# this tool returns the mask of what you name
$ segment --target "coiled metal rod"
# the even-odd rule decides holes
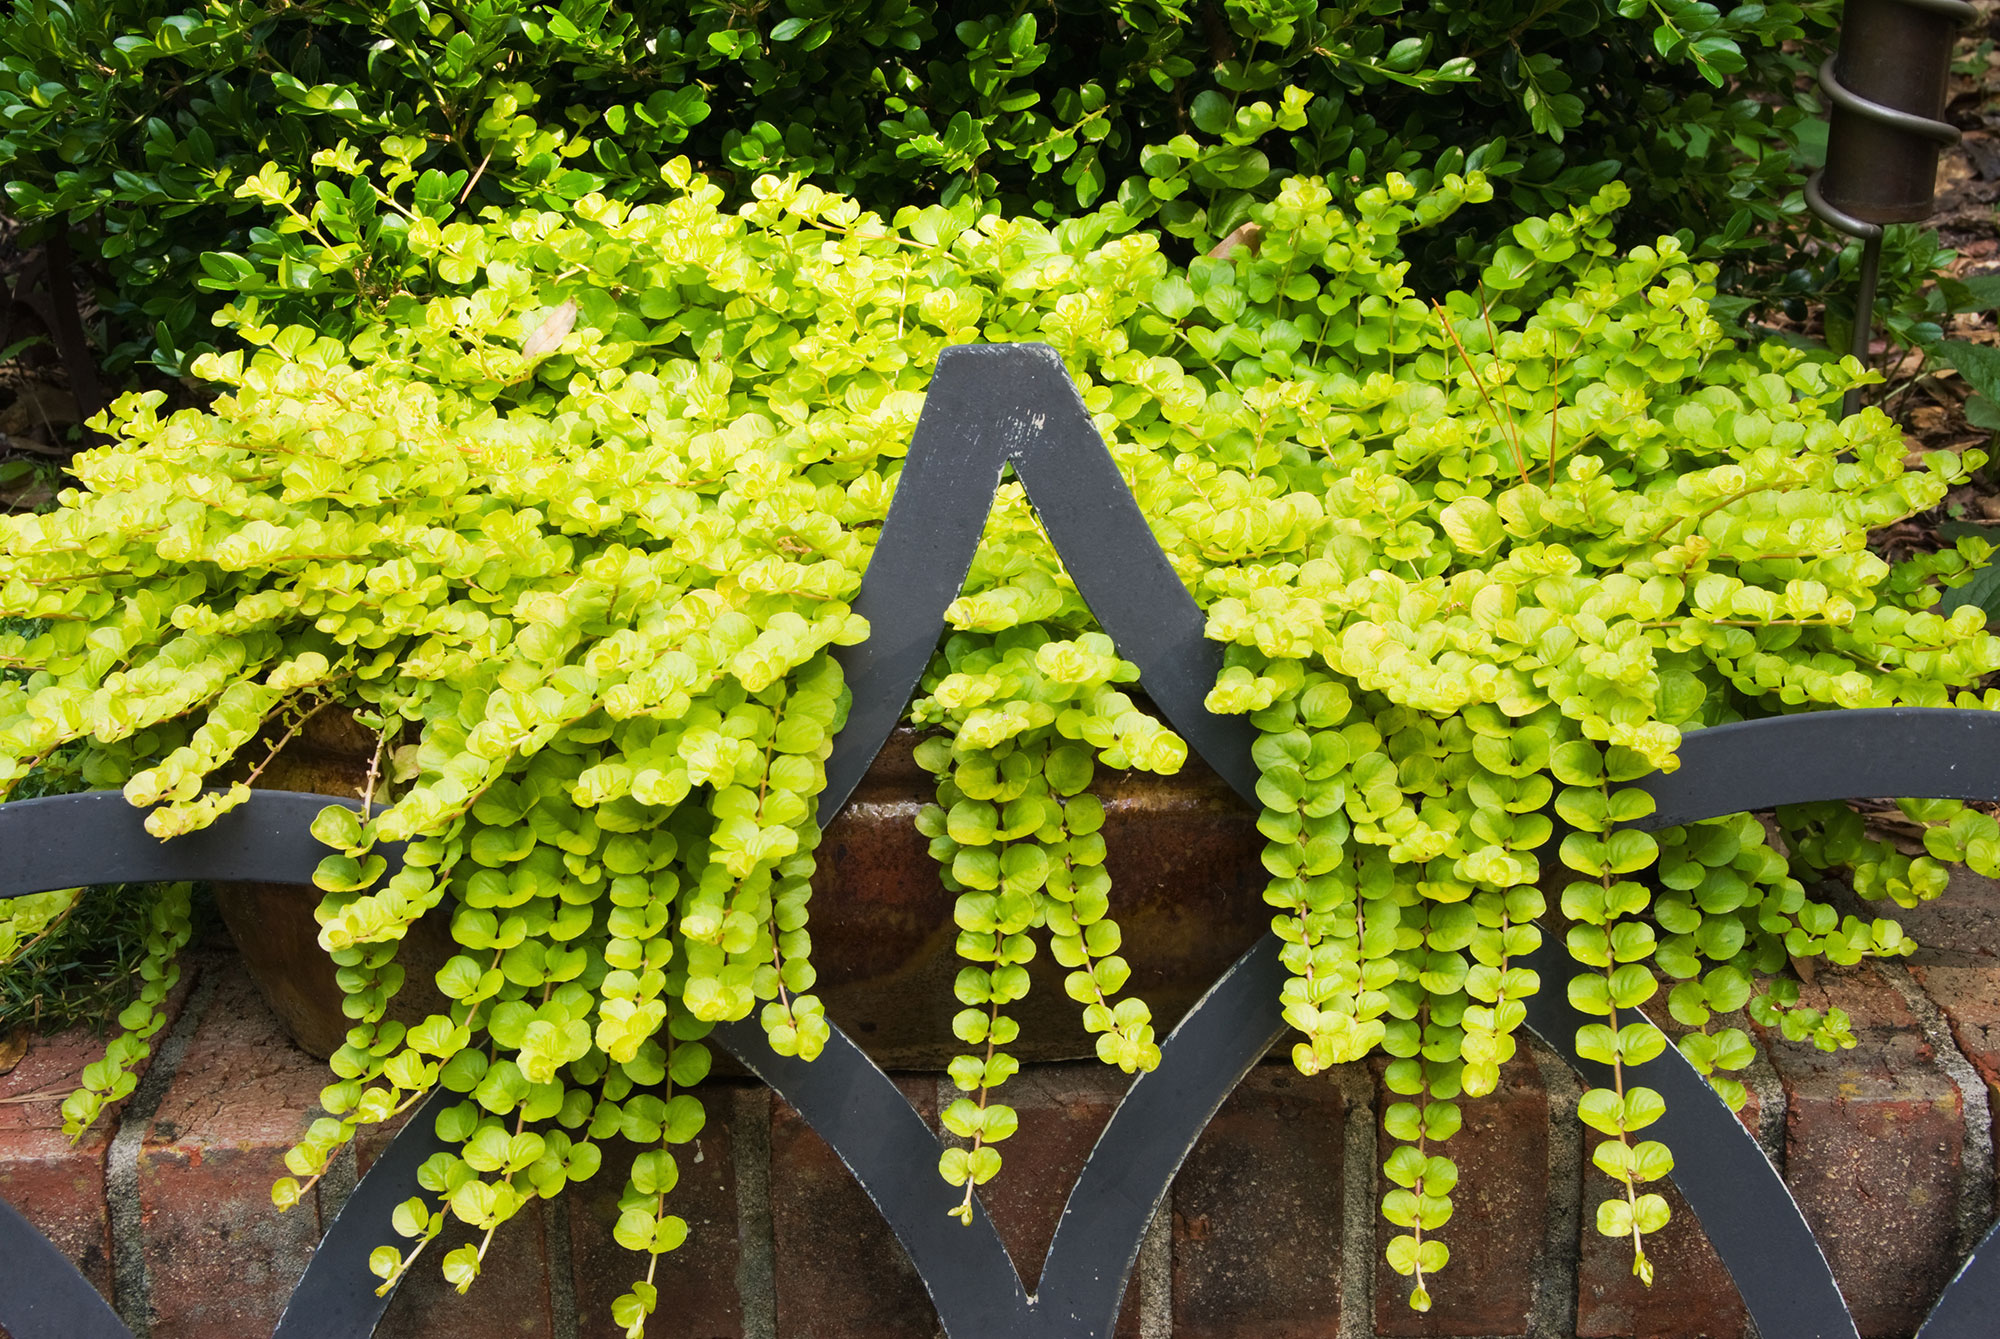
[[[1977,15],[1966,0],[1849,0],[1844,18],[1840,51],[1822,64],[1818,80],[1831,112],[1826,166],[1807,180],[1804,197],[1813,212],[1837,231],[1863,241],[1851,352],[1858,360],[1867,360],[1879,277],[1884,223],[1921,221],[1933,212],[1938,153],[1961,138],[1958,129],[1942,119],[1954,30]],[[1859,391],[1849,391],[1842,407],[1846,415],[1859,408]]]

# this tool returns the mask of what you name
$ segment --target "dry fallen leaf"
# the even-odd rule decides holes
[[[1979,173],[1967,155],[1952,154],[1944,156],[1940,162],[1937,183],[1937,193],[1942,194],[1962,186],[1978,177]]]
[[[13,402],[0,411],[0,432],[12,437],[22,437],[41,429],[55,430],[79,422],[81,417],[74,397],[68,390],[37,383],[30,383],[18,387]]]
[[[573,298],[554,309],[523,345],[523,356],[532,359],[554,350],[574,327],[579,307]]]
[[[4,1037],[0,1037],[0,1075],[4,1075],[13,1070],[26,1055],[29,1045],[29,1034],[26,1028],[18,1028]]]
[[[1218,242],[1207,254],[1211,257],[1225,259],[1234,254],[1237,250],[1247,248],[1253,256],[1258,253],[1263,233],[1262,226],[1254,222],[1247,222],[1240,225]]]

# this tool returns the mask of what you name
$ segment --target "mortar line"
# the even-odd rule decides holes
[[[140,1157],[146,1137],[163,1098],[186,1055],[199,1024],[205,1016],[218,986],[217,973],[197,967],[197,978],[174,1026],[157,1042],[145,1072],[126,1103],[107,1154],[105,1173],[106,1200],[111,1232],[114,1307],[135,1339],[149,1339],[153,1315],[145,1259],[139,1177]]]
[[[1337,1073],[1344,1109],[1341,1214],[1340,1295],[1338,1339],[1370,1339],[1374,1336],[1376,1124],[1375,1089],[1371,1070],[1363,1063],[1339,1065]]]
[[[757,1084],[737,1089],[732,1098],[731,1132],[736,1191],[739,1249],[736,1284],[741,1311],[743,1339],[776,1339],[775,1256],[773,1219],[770,1201],[770,1142],[771,1096],[769,1089]]]
[[[1172,1223],[1174,1191],[1171,1184],[1142,1239],[1137,1265],[1138,1281],[1138,1324],[1140,1339],[1170,1339],[1173,1331],[1172,1259]]]
[[[1959,1167],[1959,1186],[1954,1251],[1962,1261],[1977,1245],[1990,1224],[1994,1205],[1994,1147],[1987,1085],[1957,1045],[1947,1018],[1902,964],[1879,961],[1878,967],[1915,1015],[1939,1065],[1960,1092],[1965,1148]]]
[[[933,1082],[933,1103],[936,1110],[941,1112],[962,1095],[955,1082],[948,1077],[940,1075]],[[951,1339],[940,1311],[935,1320],[932,1339]],[[1021,1272],[1020,1263],[1013,1260],[1010,1251],[1009,1258],[1018,1277]],[[1031,1306],[1035,1299],[1032,1291],[1026,1291]],[[944,1133],[940,1127],[939,1138],[943,1147]],[[1023,1289],[1027,1290],[1027,1280],[1022,1278]],[[928,1299],[929,1290],[926,1284],[925,1291]],[[1039,1274],[1035,1283],[1039,1287]],[[936,1302],[931,1298],[934,1308]]]
[[[1758,1115],[1756,1137],[1766,1156],[1782,1178],[1786,1172],[1789,1101],[1783,1082],[1770,1058],[1768,1046],[1747,1026],[1744,1030],[1751,1041],[1755,1059],[1742,1075],[1742,1080],[1758,1102]]]
[[[1584,1132],[1576,1110],[1585,1086],[1568,1064],[1539,1042],[1531,1040],[1528,1045],[1547,1095],[1548,1123],[1547,1203],[1542,1258],[1527,1324],[1528,1339],[1565,1339],[1576,1334],[1579,1305],[1579,1271],[1583,1224]]]
[[[1758,1101],[1757,1142],[1782,1179],[1785,1174],[1788,1157],[1789,1100],[1784,1084],[1771,1059],[1768,1046],[1755,1030],[1745,1025],[1743,1029],[1755,1053],[1752,1063],[1742,1074],[1742,1080]],[[1746,1307],[1744,1314],[1744,1339],[1761,1339],[1761,1332]]]
[[[342,1146],[329,1160],[316,1188],[320,1235],[324,1235],[358,1184],[358,1160],[355,1143],[351,1141]]]
[[[573,1266],[569,1196],[559,1195],[544,1202],[543,1229],[549,1286],[549,1304],[552,1339],[578,1339],[579,1334]]]

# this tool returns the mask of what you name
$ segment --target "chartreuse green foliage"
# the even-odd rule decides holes
[[[867,635],[850,610],[940,348],[965,341],[1045,340],[1057,348],[1170,559],[1228,651],[1209,705],[1254,723],[1265,856],[1301,1070],[1388,1053],[1391,1257],[1421,1308],[1445,1259],[1461,1101],[1495,1088],[1534,990],[1562,987],[1594,1020],[1579,1043],[1622,1077],[1582,1099],[1612,1190],[1599,1227],[1642,1248],[1663,1217],[1657,1097],[1621,1076],[1666,1043],[1639,1011],[1665,991],[1688,1053],[1730,1095],[1751,1051],[1735,1009],[1834,1047],[1845,1020],[1806,1013],[1781,978],[1788,954],[1842,962],[1909,949],[1891,921],[1840,920],[1744,818],[1640,835],[1638,776],[1672,764],[1681,732],[1747,716],[1835,706],[1996,704],[1972,689],[2000,658],[1975,611],[1927,612],[1986,552],[1979,540],[1893,568],[1867,549],[1868,532],[1931,506],[1977,459],[1935,452],[1913,466],[1888,419],[1831,415],[1857,368],[1729,344],[1706,309],[1712,275],[1671,240],[1621,254],[1610,234],[1623,189],[1515,228],[1471,291],[1420,302],[1406,282],[1411,239],[1492,192],[1484,176],[1390,177],[1338,209],[1325,182],[1298,177],[1249,210],[1262,244],[1179,267],[1114,207],[1058,225],[940,206],[880,219],[849,199],[769,178],[735,211],[720,187],[673,161],[661,204],[605,199],[406,230],[416,280],[346,344],[239,312],[250,349],[200,363],[225,392],[210,411],[161,415],[159,396],[127,397],[57,511],[0,528],[0,614],[46,620],[0,649],[33,672],[0,688],[0,780],[61,749],[94,785],[122,785],[161,835],[207,822],[305,712],[338,703],[379,734],[380,811],[322,814],[321,925],[355,1024],[277,1200],[295,1201],[342,1143],[440,1088],[460,1096],[439,1121],[454,1146],[423,1170],[444,1211],[407,1205],[375,1268],[396,1278],[454,1216],[485,1234],[441,1262],[463,1289],[499,1223],[597,1169],[606,1138],[639,1143],[616,1236],[654,1258],[686,1233],[670,1210],[677,1149],[699,1133],[709,1027],[756,1015],[778,1049],[810,1058],[829,1034],[813,990],[807,908],[824,759],[846,700],[829,648]],[[971,1188],[998,1170],[1024,965],[1046,939],[1105,1061],[1136,1071],[1158,1060],[1152,1018],[1125,986],[1093,768],[1175,769],[1185,746],[1126,695],[1135,673],[1091,621],[1016,484],[1006,483],[915,710],[939,802],[919,820],[958,899],[960,1039],[943,1176]],[[1861,867],[1860,891],[1906,904],[1938,891],[1937,861],[1886,856],[1837,813],[1784,814],[1800,862]],[[387,1019],[401,934],[432,907],[448,908],[461,952],[437,976],[451,1008],[407,1026]],[[1937,857],[1994,863],[2000,828],[1947,806],[1922,806]],[[1542,983],[1521,962],[1548,932],[1568,933],[1573,979]],[[641,1280],[616,1310],[635,1335],[659,1300]],[[408,841],[404,870],[384,882],[380,842]]]
[[[65,1116],[88,1124],[104,1102],[128,1096],[136,1085],[134,1070],[150,1051],[150,1039],[162,1025],[157,1008],[180,979],[176,956],[191,932],[189,886],[74,888],[0,900],[0,1036],[24,1027],[44,1031],[78,1025],[98,1026],[115,1017],[124,1033],[83,1073],[85,1087],[72,1098]],[[23,799],[79,789],[73,767],[51,763],[12,784],[12,794]],[[17,636],[43,631],[45,624],[5,619],[0,628]],[[25,680],[27,668],[0,658],[0,680]]]
[[[82,888],[48,892],[14,899],[0,905],[0,963],[11,963],[41,936],[68,916],[78,902]]]
[[[103,888],[64,890],[0,902],[0,1035],[25,1028],[43,1032],[74,1026],[102,1027],[112,1019],[137,1036],[122,1041],[109,1064],[87,1069],[85,1077],[103,1093],[127,1089],[129,1067],[148,1049],[155,1011],[149,1006],[129,1013],[137,994],[157,992],[161,1000],[179,979],[174,957],[184,941],[180,913],[173,902],[161,900],[164,890]]]
[[[473,223],[485,205],[565,209],[596,192],[637,203],[666,201],[658,167],[686,153],[739,203],[760,174],[794,174],[886,213],[907,203],[970,201],[1053,218],[1116,201],[1127,225],[1151,219],[1204,250],[1297,173],[1323,175],[1344,205],[1386,172],[1487,171],[1502,194],[1425,248],[1430,269],[1462,265],[1524,216],[1563,206],[1621,174],[1637,195],[1628,241],[1682,228],[1718,254],[1762,267],[1756,286],[1768,292],[1802,236],[1797,172],[1821,128],[1807,85],[1838,10],[1832,0],[1716,7],[1705,0],[1348,0],[1066,0],[1058,6],[1001,0],[731,3],[708,0],[16,0],[0,18],[0,165],[9,215],[43,229],[88,222],[73,244],[100,279],[104,354],[115,373],[140,360],[181,376],[215,338],[208,317],[246,292],[279,307],[276,320],[346,337],[356,316],[432,272],[405,242],[415,218]],[[328,208],[314,231],[273,230],[247,181],[274,158]],[[387,163],[393,208],[342,170],[351,143]]]
[[[943,724],[949,736],[929,739],[917,751],[917,761],[939,777],[938,802],[918,819],[957,903],[958,953],[970,963],[955,981],[955,994],[966,1007],[953,1021],[957,1039],[985,1050],[957,1057],[948,1069],[958,1089],[977,1095],[956,1100],[941,1114],[945,1128],[973,1145],[944,1152],[939,1170],[950,1183],[967,1187],[958,1214],[970,1223],[972,1188],[999,1172],[1002,1156],[990,1146],[1006,1138],[1018,1123],[1012,1109],[989,1098],[1019,1064],[999,1048],[1016,1039],[1019,1026],[999,1009],[1026,995],[1035,945],[1027,930],[1047,927],[1052,955],[1069,970],[1065,990],[1080,1005],[1100,1059],[1127,1072],[1152,1069],[1160,1060],[1148,1007],[1138,998],[1115,999],[1129,976],[1117,923],[1110,919],[1102,804],[1086,792],[1098,757],[1111,766],[1172,774],[1186,759],[1186,744],[1110,685],[1139,678],[1101,631],[1056,641],[1041,624],[1021,621],[1021,603],[975,596],[956,602],[947,616],[956,624],[999,623],[1005,630],[990,638],[961,634],[950,639],[911,714],[917,724]]]

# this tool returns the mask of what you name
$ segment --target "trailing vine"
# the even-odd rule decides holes
[[[437,1263],[461,1291],[476,1279],[491,1235],[528,1203],[597,1173],[608,1138],[639,1144],[615,1235],[649,1262],[615,1312],[634,1336],[659,1304],[652,1264],[687,1232],[671,1209],[678,1149],[700,1136],[710,1027],[756,1016],[777,1051],[811,1059],[830,1036],[811,961],[809,901],[825,760],[849,704],[831,648],[867,637],[851,608],[940,348],[1034,338],[1054,345],[1225,661],[1207,706],[1249,718],[1294,1063],[1307,1074],[1385,1052],[1389,1257],[1421,1310],[1447,1261],[1460,1105],[1497,1087],[1535,991],[1562,988],[1594,1021],[1578,1043],[1615,1075],[1581,1100],[1605,1175],[1599,1229],[1629,1241],[1642,1277],[1672,1154],[1644,1136],[1660,1102],[1626,1072],[1669,1043],[1640,1013],[1665,989],[1684,1052],[1735,1102],[1753,1046],[1736,1011],[1796,1039],[1849,1044],[1842,1017],[1800,1008],[1786,961],[1907,953],[1894,922],[1846,917],[1807,896],[1800,873],[1853,865],[1859,893],[1909,905],[1942,887],[1942,860],[2000,865],[2000,824],[1958,805],[1912,804],[1928,854],[1884,848],[1837,807],[1780,812],[1785,851],[1747,817],[1641,834],[1639,776],[1672,765],[1682,732],[1745,717],[1844,705],[2000,706],[1977,686],[2000,659],[1975,610],[1927,611],[1987,550],[1977,539],[1894,567],[1868,550],[1868,532],[1933,506],[1980,457],[1906,451],[1882,415],[1831,416],[1858,370],[1776,346],[1736,349],[1706,312],[1712,274],[1668,239],[1620,256],[1608,238],[1621,187],[1521,228],[1475,289],[1421,299],[1405,285],[1404,239],[1490,193],[1478,174],[1368,187],[1341,213],[1323,182],[1299,177],[1254,209],[1258,244],[1178,267],[1115,209],[1053,225],[937,206],[882,219],[816,189],[767,178],[740,212],[679,161],[667,203],[635,207],[589,195],[567,213],[489,210],[479,225],[406,218],[410,252],[435,273],[345,344],[234,309],[244,349],[199,364],[226,391],[210,410],[161,415],[158,395],[125,398],[55,513],[0,522],[0,615],[44,621],[0,640],[0,662],[32,668],[0,688],[0,786],[59,754],[90,784],[122,786],[159,836],[196,828],[245,798],[241,777],[306,713],[338,705],[379,738],[376,811],[322,813],[319,923],[354,1022],[276,1201],[298,1203],[343,1144],[443,1089],[442,1153],[422,1173],[442,1210],[412,1200],[371,1264],[387,1283],[409,1271],[451,1216],[482,1234]],[[938,798],[919,821],[955,900],[961,970],[942,1175],[967,1194],[1001,1170],[1025,964],[1047,944],[1103,1060],[1134,1072],[1158,1063],[1155,1019],[1127,985],[1095,768],[1178,769],[1187,747],[1127,692],[1137,674],[1093,623],[1016,484],[1006,483],[912,714]],[[442,907],[460,951],[436,976],[449,1008],[414,1021],[392,1016],[402,935]],[[65,1113],[78,1133],[126,1083],[140,1042],[121,1042]],[[1576,974],[1546,983],[1522,963],[1547,934],[1564,934]],[[272,166],[249,188],[293,227],[313,221]],[[159,977],[185,922],[161,903]],[[143,1035],[165,990],[151,990],[125,1022]],[[408,843],[393,877],[379,847]]]
[[[945,1150],[939,1164],[944,1179],[967,1190],[957,1215],[970,1223],[972,1190],[999,1172],[1003,1157],[996,1148],[1018,1125],[1014,1110],[991,1097],[1019,1065],[999,1048],[1015,1041],[1019,1025],[1000,1009],[1026,996],[1036,945],[1028,930],[1047,928],[1051,953],[1070,973],[1064,983],[1102,1060],[1128,1073],[1153,1068],[1160,1060],[1149,1009],[1140,998],[1117,998],[1131,970],[1119,953],[1122,932],[1110,917],[1101,803],[1087,791],[1098,756],[1111,765],[1171,774],[1186,760],[1186,744],[1110,685],[1140,677],[1100,632],[1061,642],[1033,623],[1012,627],[990,641],[962,634],[949,639],[940,657],[950,672],[931,675],[913,709],[913,721],[943,726],[947,734],[920,745],[916,761],[938,776],[938,801],[918,818],[946,887],[956,893],[957,952],[969,965],[958,974],[954,991],[965,1008],[953,1021],[957,1039],[985,1050],[958,1056],[948,1070],[962,1097],[941,1113],[943,1126],[972,1146]]]

